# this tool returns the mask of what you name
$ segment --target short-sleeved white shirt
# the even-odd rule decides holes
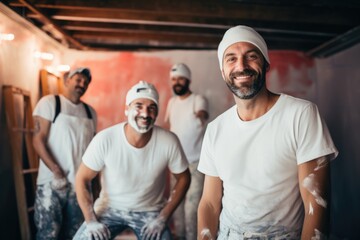
[[[196,113],[202,110],[208,112],[208,105],[206,100],[203,96],[196,94],[191,94],[186,99],[182,99],[178,96],[174,96],[169,100],[165,116],[165,121],[170,123],[170,130],[175,133],[178,137],[181,143],[185,153],[189,162],[192,163],[199,160],[202,142],[205,130],[205,125],[203,125],[200,119],[196,117]]]
[[[97,117],[94,109],[88,105],[91,112],[91,120],[88,117],[83,103],[75,104],[62,95],[59,95],[61,108],[59,114],[54,122],[53,122],[55,114],[55,95],[46,95],[39,100],[33,112],[33,116],[39,116],[52,122],[51,125],[47,142],[48,147],[55,159],[55,160],[60,166],[70,183],[74,185],[76,172],[81,162],[82,156],[86,148],[95,134],[96,130],[96,121]],[[45,165],[43,161],[40,161],[37,180],[37,184],[44,184],[51,181],[53,178],[53,174],[49,168]]]
[[[124,131],[125,123],[120,123],[104,130],[98,133],[91,142],[86,151],[83,157],[83,162],[86,166],[95,171],[102,171],[102,188],[99,199],[96,202],[97,209],[110,207],[121,210],[130,211],[151,211],[161,209],[165,203],[164,194],[166,183],[166,179],[167,169],[176,174],[184,172],[188,166],[187,160],[176,135],[157,126],[153,127],[151,139],[144,148],[136,148],[128,143]]]
[[[252,121],[243,121],[238,117],[236,105],[225,112],[208,125],[205,135],[198,170],[207,175],[219,177],[223,182],[223,196],[222,203],[227,215],[226,222],[230,223],[233,227],[253,231],[257,229],[274,229],[284,227],[289,230],[298,230],[303,224],[303,208],[298,185],[298,165],[322,156],[331,155],[333,159],[338,152],[333,143],[325,123],[319,115],[317,106],[307,101],[282,94],[274,106],[264,115]]]

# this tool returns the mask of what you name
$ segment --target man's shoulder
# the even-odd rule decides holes
[[[169,130],[162,127],[158,125],[154,125],[153,128],[153,130],[157,132],[158,133],[164,134],[165,135],[172,135],[173,133]]]
[[[174,134],[176,133],[171,132],[171,131],[157,125],[156,124],[153,128],[153,129],[156,133],[158,135],[164,138],[172,139],[176,138],[175,139],[178,137]]]
[[[105,134],[111,133],[116,134],[118,134],[118,131],[122,129],[123,129],[124,125],[127,122],[120,122],[122,123],[118,123],[114,125],[112,125],[101,130],[98,134],[100,133]]]
[[[288,107],[292,109],[302,109],[307,108],[312,106],[316,106],[316,104],[308,100],[300,98],[285,94],[281,94],[281,101],[285,106],[283,107]]]
[[[57,95],[51,94],[43,96],[42,96],[39,101],[39,103],[42,102],[55,102],[55,96]]]
[[[177,96],[174,96],[170,97],[170,98],[167,103],[167,107],[170,108],[171,108],[174,102],[177,98]]]
[[[51,95],[53,94],[49,95],[46,95],[40,98],[36,105],[36,108],[34,109],[40,109],[38,108],[42,109],[46,108],[47,110],[50,106],[50,108],[54,108],[55,110],[55,95]]]
[[[197,98],[206,99],[206,97],[202,94],[196,93],[192,93],[192,94],[196,100]]]
[[[93,106],[90,105],[90,104],[83,101],[81,101],[82,103],[83,104],[87,106],[90,110],[92,114],[97,114],[97,113]]]
[[[231,106],[223,112],[217,116],[214,120],[219,121],[225,118],[229,117],[229,115],[236,115],[237,117],[237,105],[235,104]]]

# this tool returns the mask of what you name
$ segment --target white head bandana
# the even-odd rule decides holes
[[[149,99],[153,101],[158,106],[159,95],[154,85],[144,81],[140,81],[140,82],[133,86],[128,92],[126,96],[126,105],[130,105],[134,100],[141,98]],[[136,116],[137,118],[139,114],[137,110],[133,108],[132,108],[128,110],[125,110],[125,114],[128,118],[128,122],[137,132],[141,133],[145,133],[149,131],[154,125],[154,123],[156,119],[156,116],[155,118],[151,124],[146,127],[140,127],[136,121]],[[139,116],[140,117],[147,117],[147,115],[145,114]]]
[[[191,72],[187,65],[183,63],[178,63],[174,65],[173,65],[170,71],[170,77],[178,77],[176,76],[187,78],[185,79],[191,80]]]
[[[218,47],[218,58],[221,71],[223,68],[223,60],[224,54],[227,48],[233,44],[239,42],[247,42],[252,44],[256,46],[261,52],[264,57],[268,63],[269,64],[271,63],[270,62],[268,54],[268,49],[265,41],[261,35],[252,28],[245,26],[241,25],[230,28],[226,31]]]
[[[153,101],[158,105],[159,96],[157,91],[155,87],[151,84],[145,81],[141,81],[135,85],[127,92],[126,99],[126,105],[130,105],[130,103],[136,99],[143,98],[149,99]]]

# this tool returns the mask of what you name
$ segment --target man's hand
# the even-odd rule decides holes
[[[151,239],[159,240],[163,231],[164,230],[166,226],[166,222],[164,217],[160,216],[161,217],[158,217],[144,225],[142,229],[141,228],[141,233],[142,239],[147,240],[153,240]]]
[[[51,188],[54,190],[62,190],[66,188],[68,184],[68,182],[65,175],[59,165],[55,164],[54,164],[51,169],[53,173],[54,177],[51,183]]]
[[[110,239],[111,235],[110,231],[107,227],[107,226],[97,221],[91,221],[93,222],[86,223],[85,235],[90,239],[102,240],[106,240]]]
[[[62,190],[66,188],[68,184],[68,182],[66,178],[61,176],[59,177],[55,176],[53,180],[51,182],[51,188],[54,190]]]

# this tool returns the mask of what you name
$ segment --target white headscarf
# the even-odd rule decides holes
[[[252,28],[245,26],[241,25],[230,28],[226,31],[218,47],[218,57],[221,71],[223,68],[223,61],[224,53],[228,47],[235,43],[240,42],[246,42],[250,43],[254,45],[259,49],[266,60],[270,65],[270,60],[269,60],[267,44],[266,43],[262,36]]]

